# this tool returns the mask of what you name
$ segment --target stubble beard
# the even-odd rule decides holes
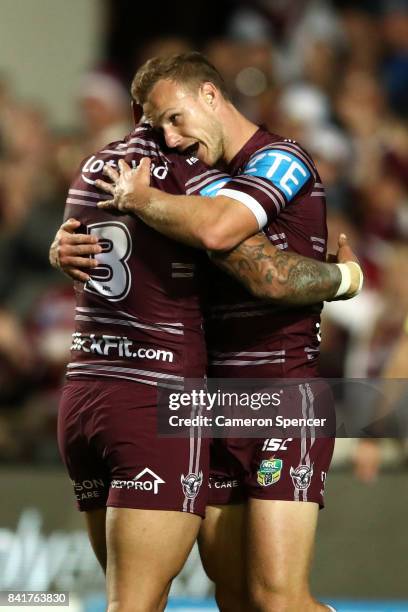
[[[222,126],[219,121],[213,120],[212,125],[212,133],[214,137],[213,140],[214,146],[211,152],[211,158],[208,163],[211,167],[222,165],[224,164],[224,144],[223,131]]]

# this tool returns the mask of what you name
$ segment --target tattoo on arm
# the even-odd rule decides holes
[[[234,249],[226,253],[210,253],[211,260],[219,267],[230,274],[242,284],[255,296],[262,299],[294,305],[306,305],[320,302],[334,297],[341,281],[341,274],[339,268],[335,265],[317,261],[294,253],[280,250],[273,246],[264,234],[258,234],[243,242]]]

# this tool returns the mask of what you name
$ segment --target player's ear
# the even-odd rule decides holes
[[[133,117],[135,125],[136,126],[140,121],[143,115],[143,107],[137,103],[133,100],[132,99],[131,105]]]
[[[210,107],[215,107],[217,100],[218,91],[214,84],[210,82],[203,82],[200,87],[200,94],[205,103]]]

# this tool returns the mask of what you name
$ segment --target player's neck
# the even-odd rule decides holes
[[[236,109],[231,103],[227,105],[223,119],[224,131],[224,160],[227,164],[231,161],[258,129],[258,126],[249,120]]]

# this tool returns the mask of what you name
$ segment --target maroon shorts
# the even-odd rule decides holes
[[[73,484],[79,510],[85,511],[108,506],[142,509],[184,511],[204,516],[208,493],[209,440],[200,438],[196,433],[189,438],[170,438],[158,437],[157,426],[156,388],[146,385],[128,381],[88,380],[71,380],[65,383],[60,403],[58,425],[58,442],[61,455]]]
[[[325,437],[327,430],[318,431],[316,427],[306,427],[293,428],[287,437],[253,438],[229,438],[213,439],[210,448],[209,504],[218,505],[243,502],[250,497],[269,500],[309,501],[318,503],[320,507],[324,507],[324,493],[326,477],[331,461],[335,441],[333,437]],[[313,391],[321,391],[321,384],[305,384],[293,389],[289,395],[291,406],[286,409],[293,419],[297,417],[306,419],[325,416],[331,421],[330,430],[335,431],[334,414],[330,391],[319,395]],[[276,431],[270,435],[276,436]]]

